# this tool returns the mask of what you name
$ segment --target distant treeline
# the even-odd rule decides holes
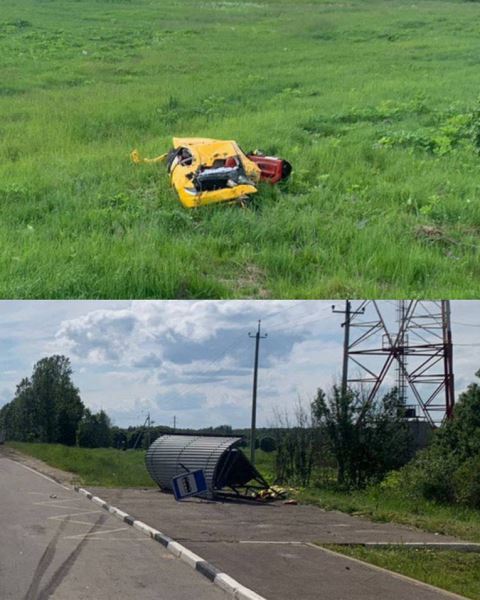
[[[0,431],[4,432],[7,440],[26,442],[53,443],[86,447],[112,447],[121,449],[146,448],[163,433],[196,433],[216,435],[231,435],[249,438],[249,429],[233,430],[230,424],[196,430],[192,429],[176,429],[166,426],[159,426],[148,428],[137,426],[122,428],[112,425],[108,415],[102,410],[94,414],[86,407],[81,399],[79,390],[72,381],[72,370],[69,358],[62,355],[54,355],[42,359],[35,364],[31,377],[22,379],[17,386],[14,398],[0,409]],[[263,442],[264,447],[271,446],[272,431],[268,429],[258,429],[257,447],[261,444],[264,438],[270,438],[270,442]],[[241,444],[248,445],[245,439]]]
[[[220,426],[196,429],[190,428],[178,428],[174,429],[168,426],[157,426],[148,428],[144,426],[131,426],[127,428],[122,428],[114,426],[111,429],[112,436],[111,445],[116,448],[123,449],[141,448],[147,449],[152,442],[162,435],[167,434],[209,435],[241,437],[240,447],[247,447],[250,443],[250,429],[235,429],[228,425],[220,425]],[[257,428],[256,448],[261,448],[267,452],[275,449],[275,430],[271,428]]]

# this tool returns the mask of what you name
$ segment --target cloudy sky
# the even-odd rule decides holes
[[[275,411],[291,410],[297,401],[310,402],[318,387],[328,388],[337,380],[341,371],[343,334],[341,314],[332,314],[331,304],[342,310],[344,303],[325,301],[0,301],[0,407],[11,399],[20,379],[31,374],[34,363],[44,356],[61,353],[70,357],[74,372],[74,380],[86,405],[95,411],[104,408],[117,426],[126,426],[143,422],[148,411],[155,423],[171,425],[175,415],[178,427],[201,427],[226,423],[240,427],[249,426],[254,343],[247,333],[255,333],[259,318],[268,337],[261,341],[257,425],[266,426],[275,423]],[[457,394],[474,379],[474,372],[480,368],[480,301],[452,302],[452,324],[454,344],[454,362]],[[395,301],[379,302],[388,327],[395,327]],[[371,305],[364,317],[357,317],[357,321],[368,321]],[[352,302],[353,309],[361,303]]]

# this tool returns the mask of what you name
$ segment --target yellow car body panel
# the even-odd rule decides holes
[[[216,203],[234,200],[257,192],[256,186],[247,183],[219,189],[194,193],[192,189],[192,177],[199,167],[213,168],[216,161],[232,158],[238,158],[241,162],[248,178],[257,183],[260,178],[260,169],[254,162],[247,158],[235,141],[225,141],[206,138],[173,138],[174,149],[185,148],[192,154],[192,160],[190,164],[178,164],[173,167],[170,173],[172,184],[176,190],[180,200],[185,207],[190,208]]]

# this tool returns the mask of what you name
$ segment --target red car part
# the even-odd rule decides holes
[[[261,180],[266,181],[272,184],[275,184],[287,178],[290,174],[292,170],[291,164],[286,160],[276,157],[266,156],[259,154],[254,153],[246,155],[250,160],[257,164],[261,171]],[[227,158],[225,165],[227,167],[235,167],[235,158]]]
[[[247,154],[248,158],[257,164],[261,171],[261,179],[267,181],[272,184],[275,184],[282,180],[288,178],[292,170],[291,164],[286,160],[276,157],[265,156],[256,154]]]

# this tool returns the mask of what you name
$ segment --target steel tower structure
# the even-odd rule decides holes
[[[386,319],[386,308],[381,308],[378,301],[364,301],[353,312],[349,321],[350,331],[346,363],[348,373],[346,377],[349,385],[355,384],[363,387],[369,401],[373,401],[383,385],[397,386],[401,400],[407,404],[414,400],[414,407],[418,406],[424,417],[434,427],[453,415],[454,399],[454,382],[449,301],[424,301],[412,300],[395,302],[396,318]],[[392,303],[388,301],[385,305],[391,308]],[[396,327],[387,324],[396,321]],[[392,367],[396,368],[396,373],[392,373]]]

